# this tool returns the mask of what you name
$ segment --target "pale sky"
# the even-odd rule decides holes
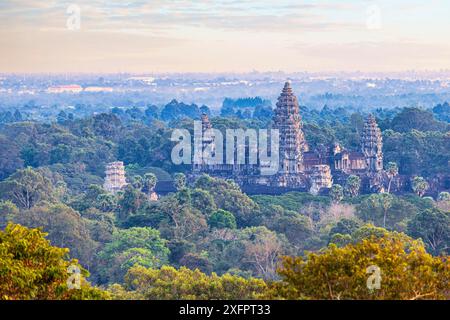
[[[450,0],[412,1],[342,1],[224,0],[220,1],[150,0],[71,0],[0,0],[0,72],[127,72],[140,73],[163,72],[200,72],[295,71],[390,71],[450,69]],[[80,29],[76,28],[76,18],[66,11],[72,4],[80,9]]]

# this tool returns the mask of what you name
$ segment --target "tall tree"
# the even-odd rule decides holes
[[[341,185],[337,184],[333,184],[329,194],[333,202],[338,203],[344,198],[344,191]]]
[[[361,180],[358,176],[352,175],[350,175],[347,179],[345,187],[345,191],[352,197],[358,196],[360,187],[361,181]]]
[[[151,173],[146,173],[143,178],[144,186],[144,187],[147,191],[149,195],[150,194],[154,191],[154,189],[157,183],[157,178],[155,174]]]
[[[413,178],[412,183],[412,188],[415,193],[420,197],[424,197],[423,196],[426,192],[428,190],[429,186],[428,182],[422,177],[418,176],[417,176]]]
[[[425,210],[416,215],[408,224],[408,234],[413,237],[422,239],[430,252],[436,255],[441,254],[448,254],[450,250],[450,213],[434,208],[432,209]]]
[[[389,162],[386,169],[386,172],[389,178],[389,181],[387,193],[390,193],[391,185],[393,178],[398,175],[398,167],[396,163],[394,162]]]
[[[175,188],[179,191],[185,188],[186,186],[186,176],[182,173],[176,173],[174,176],[174,184]]]
[[[31,208],[40,201],[45,200],[53,200],[54,197],[53,192],[53,186],[50,180],[46,178],[43,174],[29,167],[18,171],[17,171],[7,179],[0,183],[0,197],[4,199],[8,199],[15,203],[20,208],[29,209]]]

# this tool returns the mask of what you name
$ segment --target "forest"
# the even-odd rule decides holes
[[[211,113],[208,107],[185,104],[174,100],[162,108],[151,105],[144,108],[112,109],[108,112],[81,116],[62,110],[54,120],[34,121],[18,112],[0,115],[0,299],[449,299],[450,264],[448,258],[450,242],[450,108],[447,102],[428,110],[416,108],[378,109],[374,112],[383,134],[385,168],[395,175],[411,176],[411,189],[405,193],[360,194],[358,181],[351,176],[345,185],[334,185],[328,196],[315,196],[308,193],[291,192],[280,195],[246,195],[234,181],[204,175],[193,181],[187,180],[191,168],[185,165],[175,165],[169,160],[173,144],[169,137],[174,128],[193,129],[193,121],[202,113]],[[325,107],[320,110],[301,107],[306,139],[312,148],[337,142],[356,151],[366,114]],[[267,128],[272,116],[270,103],[260,98],[225,100],[220,115],[210,116],[214,128]],[[114,196],[103,189],[105,164],[118,160],[125,162],[128,185]],[[382,270],[382,285],[380,290],[368,290],[366,267],[377,265]],[[68,266],[78,266],[82,283],[77,290],[67,285]],[[174,191],[153,200],[150,195],[161,182],[173,184]],[[444,179],[444,190],[435,193],[430,186],[436,178]]]

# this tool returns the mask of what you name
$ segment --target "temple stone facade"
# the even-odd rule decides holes
[[[371,172],[379,172],[383,170],[382,135],[380,130],[377,124],[374,116],[371,113],[365,123],[361,139],[362,152],[363,152],[366,162],[367,169]]]
[[[125,175],[125,170],[124,165],[122,161],[118,161],[107,164],[105,174],[106,174],[105,181],[103,186],[105,190],[111,193],[115,194],[120,190],[126,185],[127,185]]]
[[[202,173],[206,173],[213,176],[233,179],[243,187],[262,185],[268,187],[302,190],[317,194],[327,191],[335,182],[344,185],[348,175],[357,175],[362,179],[362,192],[379,192],[384,190],[384,185],[387,181],[385,172],[383,170],[382,135],[373,115],[369,115],[364,125],[364,129],[361,135],[361,148],[357,151],[350,151],[338,143],[328,146],[321,145],[314,150],[310,150],[304,135],[298,100],[293,91],[290,82],[286,82],[278,99],[275,109],[271,128],[279,130],[279,163],[278,172],[269,176],[260,175],[260,165],[259,158],[257,164],[246,164],[237,166],[232,164],[210,165],[202,163],[193,166],[193,173],[194,177]],[[214,143],[208,135],[203,136],[204,132],[212,127],[206,115],[202,115],[202,139],[204,148]]]

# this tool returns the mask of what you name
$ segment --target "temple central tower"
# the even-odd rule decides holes
[[[280,138],[279,144],[280,166],[279,170],[280,174],[295,174],[303,172],[303,151],[306,151],[307,146],[302,129],[302,124],[299,109],[298,101],[291,88],[290,82],[286,82],[276,105],[273,120],[273,128],[279,130]]]
[[[363,132],[361,137],[361,141],[362,151],[365,157],[366,161],[367,168],[369,172],[378,172],[383,170],[383,164],[382,141],[382,136],[381,131],[377,125],[375,117],[371,113],[367,119],[365,123]]]

